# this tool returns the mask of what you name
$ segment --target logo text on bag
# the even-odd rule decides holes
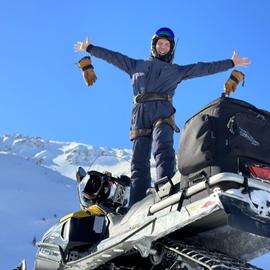
[[[246,130],[242,129],[244,128],[239,127],[239,132],[240,136],[242,136],[243,137],[249,141],[250,141],[251,144],[255,146],[259,146],[260,144],[259,142],[255,140],[251,134]]]

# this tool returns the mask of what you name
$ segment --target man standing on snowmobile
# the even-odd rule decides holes
[[[104,60],[110,63],[124,71],[129,75],[132,81],[134,96],[134,106],[132,112],[132,119],[131,124],[130,137],[133,143],[133,152],[131,164],[131,183],[130,206],[145,197],[146,191],[151,185],[150,163],[151,149],[156,163],[157,179],[167,176],[171,178],[175,172],[175,153],[173,147],[173,131],[180,132],[174,121],[175,108],[171,102],[178,84],[183,80],[212,74],[225,71],[235,66],[245,66],[250,64],[249,58],[239,57],[234,51],[232,59],[205,63],[201,62],[195,64],[183,65],[172,64],[175,50],[175,40],[173,31],[169,28],[163,27],[158,30],[152,38],[150,59],[146,60],[137,60],[116,52],[90,44],[88,36],[85,41],[78,41],[74,46],[76,51],[86,51],[93,56]],[[92,84],[96,79],[92,72],[84,76]]]

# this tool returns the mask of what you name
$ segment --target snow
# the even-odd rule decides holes
[[[82,165],[86,170],[90,168],[101,171],[111,171],[115,177],[121,174],[130,175],[130,168],[131,150],[127,149],[112,149],[104,147],[99,147],[73,142],[59,142],[45,139],[38,137],[30,137],[19,135],[4,135],[0,137],[0,167],[1,169],[0,180],[1,187],[0,192],[0,244],[1,248],[0,263],[0,269],[14,269],[24,257],[27,261],[28,269],[33,269],[34,258],[36,249],[32,242],[40,240],[47,229],[57,222],[60,217],[79,209],[79,204],[78,195],[76,190],[75,173],[78,167]],[[270,261],[270,253],[251,262],[265,269],[269,269],[266,261]],[[154,163],[151,159],[152,172],[154,173]]]
[[[0,234],[1,254],[0,269],[12,269],[21,259],[25,257],[31,270],[33,265],[33,257],[36,249],[32,244],[33,238],[40,239],[43,233],[63,215],[76,210],[78,207],[76,190],[75,189],[75,182],[68,178],[56,172],[44,167],[39,166],[34,162],[18,156],[4,153],[0,153],[0,162],[1,174],[0,179],[1,183],[0,196],[1,200],[0,209],[0,221],[1,227]]]
[[[65,176],[74,179],[76,169],[80,166],[87,168],[109,170],[116,175],[121,174],[129,174],[129,167],[131,155],[131,150],[125,149],[112,149],[104,147],[99,147],[73,142],[60,142],[43,139],[39,137],[30,137],[19,135],[4,135],[0,137],[0,152],[12,154],[27,159],[32,160],[37,164],[50,169],[56,171]]]

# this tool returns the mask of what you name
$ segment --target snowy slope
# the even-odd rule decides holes
[[[0,269],[12,269],[25,256],[30,265],[33,265],[33,257],[35,252],[35,248],[32,244],[34,238],[39,239],[44,232],[61,216],[78,208],[78,204],[76,199],[75,182],[68,178],[63,176],[58,173],[46,168],[38,166],[34,162],[14,155],[6,154],[0,154],[0,163],[1,173],[0,180],[1,184],[0,195],[0,225],[1,223],[0,238],[1,251],[0,260]]]
[[[11,269],[25,256],[30,269],[32,269],[34,256],[36,249],[31,243],[35,238],[39,240],[46,230],[62,216],[66,214],[79,209],[79,203],[75,183],[75,173],[78,166],[104,171],[110,171],[115,175],[124,174],[129,174],[130,160],[130,150],[120,149],[112,149],[101,147],[97,147],[76,143],[65,143],[46,140],[38,137],[27,137],[19,135],[4,135],[0,137],[0,167],[1,169],[0,180],[1,187],[0,192],[0,245],[1,249],[0,258],[0,270]]]
[[[79,203],[74,180],[77,167],[81,166],[88,170],[89,167],[102,171],[110,171],[116,176],[122,174],[129,174],[131,151],[126,149],[112,149],[76,143],[59,142],[47,140],[37,137],[27,137],[19,135],[5,135],[0,137],[0,166],[1,170],[0,179],[1,186],[0,191],[0,270],[12,269],[17,265],[22,258],[26,258],[29,269],[33,269],[33,262],[36,249],[32,243],[35,239],[39,240],[46,230],[62,216],[73,211],[79,210]],[[270,255],[268,254],[262,258],[254,260],[253,263],[266,269],[270,269]]]

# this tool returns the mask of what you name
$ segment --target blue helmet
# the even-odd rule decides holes
[[[153,35],[151,43],[151,55],[152,57],[157,58],[163,61],[170,63],[172,63],[174,57],[175,45],[175,37],[174,33],[171,29],[166,27],[161,27],[163,28],[158,29],[154,35]],[[156,50],[156,44],[159,38],[164,38],[168,40],[170,43],[170,51],[165,55],[159,55],[157,51]]]

